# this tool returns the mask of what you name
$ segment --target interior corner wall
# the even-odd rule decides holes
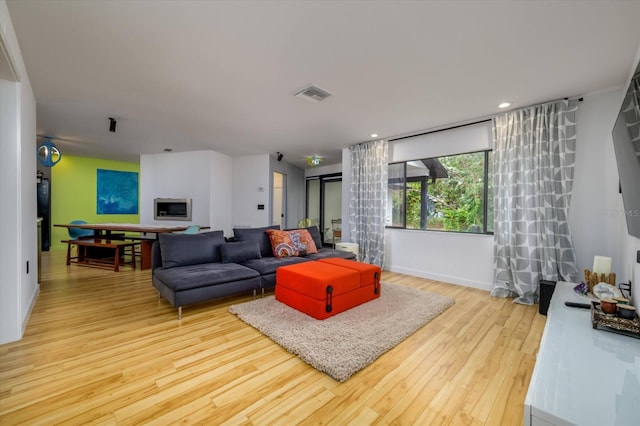
[[[63,154],[61,161],[51,168],[51,224],[68,223],[74,220],[83,220],[90,223],[140,223],[140,214],[97,214],[97,170],[101,169],[134,172],[139,173],[141,167],[136,163],[132,163],[66,155]],[[53,250],[67,248],[61,241],[68,238],[68,229],[51,226],[51,246]]]
[[[231,168],[231,157],[212,151],[207,150],[186,152],[142,155],[140,160],[141,182],[140,212],[141,223],[161,225],[187,225],[196,224],[202,226],[208,226],[213,230],[224,230],[227,237],[230,230],[231,210],[230,206]],[[192,198],[192,221],[158,220],[154,218],[154,198]]]
[[[0,344],[21,339],[30,314],[39,292],[37,277],[38,268],[37,253],[36,158],[34,146],[36,138],[36,103],[9,14],[5,0],[0,0],[0,52],[2,65],[11,67],[13,81],[0,79],[0,140],[2,140],[2,158],[3,164],[0,170],[0,239]]]
[[[232,178],[232,227],[261,227],[269,225],[271,206],[271,197],[272,175],[270,165],[269,155],[256,155],[233,157]],[[265,209],[258,209],[258,205],[263,205]]]
[[[613,267],[618,283],[632,281],[632,299],[637,304],[640,299],[640,265],[636,261],[636,253],[640,248],[640,239],[628,235],[622,198],[619,192],[619,180],[612,138],[612,130],[622,103],[624,93],[622,89],[584,97],[584,101],[579,107],[577,117],[577,139],[575,176],[569,221],[573,237],[579,271],[592,268],[594,255],[613,257]]]
[[[306,185],[304,170],[284,161],[277,161],[274,157],[270,157],[271,181],[270,187],[273,188],[273,173],[277,172],[286,176],[286,228],[295,228],[298,222],[305,217]],[[271,224],[274,218],[271,218]],[[271,203],[273,202],[271,196]]]
[[[579,106],[576,117],[577,127],[576,162],[574,173],[573,191],[569,215],[569,222],[574,244],[579,275],[583,278],[582,271],[587,268],[592,269],[594,255],[613,257],[614,266],[619,259],[620,223],[624,219],[620,196],[618,192],[619,182],[611,133],[622,101],[621,92],[617,90],[598,94],[585,96],[583,101]]]
[[[624,272],[617,281],[622,282],[627,282],[631,281],[631,301],[636,306],[640,306],[640,259],[638,259],[640,251],[640,238],[629,235],[625,220],[621,220],[619,230],[621,237],[620,246],[620,258],[618,262],[618,269]],[[635,57],[630,68],[628,77],[624,86],[627,87],[638,66],[640,65],[640,44],[639,44]],[[620,91],[620,105],[625,95],[624,89]],[[621,194],[619,200],[619,207],[624,210]]]

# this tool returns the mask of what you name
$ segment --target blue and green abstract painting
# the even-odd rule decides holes
[[[97,169],[97,214],[138,214],[138,172],[132,172]]]

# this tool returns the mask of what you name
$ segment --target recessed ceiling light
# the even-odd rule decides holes
[[[498,108],[502,108],[501,109],[509,107],[512,104],[508,102],[504,102],[500,104],[499,103]]]
[[[378,134],[374,133],[373,132],[370,136],[373,138],[379,137],[378,136]]]

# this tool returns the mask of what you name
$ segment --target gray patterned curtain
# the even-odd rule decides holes
[[[568,213],[573,183],[576,139],[576,121],[577,101],[559,101],[510,112],[493,119],[494,178],[494,279],[492,296],[503,297],[515,297],[515,303],[532,304],[538,301],[539,279],[577,281],[578,275],[573,244],[568,223]]]
[[[351,179],[349,208],[350,214],[349,223],[352,242],[359,243],[360,258],[362,262],[374,264],[384,268],[384,244],[385,224],[388,178],[388,142],[382,140],[361,144],[350,147],[351,159]]]

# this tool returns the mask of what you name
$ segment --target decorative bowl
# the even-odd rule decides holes
[[[609,314],[615,314],[617,309],[617,303],[615,300],[611,299],[602,299],[600,302],[601,308],[604,313]]]
[[[617,311],[618,315],[622,318],[629,319],[634,319],[636,313],[636,309],[634,306],[622,304],[618,304]]]

